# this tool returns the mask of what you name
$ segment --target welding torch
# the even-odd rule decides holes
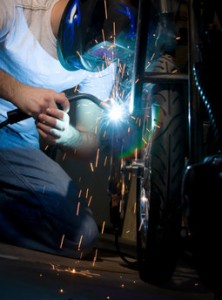
[[[0,124],[0,129],[9,124],[13,124],[21,121],[31,117],[31,116],[25,113],[19,109],[18,108],[7,112],[7,119],[1,123]],[[84,93],[74,93],[70,95],[66,95],[69,101],[69,102],[78,101],[76,100],[86,99],[90,100],[96,104],[101,108],[105,110],[107,110],[109,106],[105,102],[94,96],[90,94]],[[58,109],[62,109],[61,105],[57,105]]]

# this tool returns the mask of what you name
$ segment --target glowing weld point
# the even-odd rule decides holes
[[[121,120],[123,116],[123,110],[121,106],[119,105],[114,105],[116,106],[112,106],[110,110],[108,115],[109,115],[110,120],[114,121]]]

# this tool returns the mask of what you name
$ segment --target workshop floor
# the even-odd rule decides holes
[[[128,299],[150,300],[168,300],[172,299],[187,300],[214,300],[213,294],[204,287],[202,285],[195,271],[184,263],[179,263],[174,275],[170,284],[164,288],[153,286],[140,280],[137,270],[130,269],[119,256],[115,251],[110,251],[99,247],[95,252],[97,259],[93,258],[88,260],[78,260],[49,254],[22,248],[0,243],[0,300],[55,300],[59,299],[64,300],[122,300]]]

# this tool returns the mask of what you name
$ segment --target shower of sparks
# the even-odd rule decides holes
[[[57,266],[53,264],[51,264],[51,266],[54,272],[55,271],[61,273],[63,272],[75,275],[82,275],[80,276],[91,278],[95,277],[99,277],[102,275],[95,273],[93,273],[88,270],[78,270],[74,268],[69,267],[65,267]],[[60,289],[60,291],[62,290],[64,289]]]

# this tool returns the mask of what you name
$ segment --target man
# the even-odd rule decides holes
[[[0,0],[0,6],[1,15],[0,20],[0,123],[5,122],[8,112],[17,108],[31,117],[16,123],[7,125],[0,129],[0,239],[12,244],[57,254],[79,257],[88,254],[95,245],[98,238],[98,232],[97,225],[85,200],[80,197],[80,193],[72,180],[57,163],[40,150],[39,138],[46,144],[58,146],[61,150],[71,154],[78,152],[87,155],[98,147],[98,138],[95,131],[102,111],[95,103],[85,99],[77,106],[75,120],[75,127],[69,123],[69,102],[63,91],[78,86],[78,92],[91,94],[105,101],[110,97],[113,84],[116,64],[103,62],[96,71],[90,69],[92,61],[85,59],[80,46],[78,54],[70,66],[66,54],[71,42],[75,45],[78,41],[71,34],[77,30],[77,36],[80,38],[90,24],[85,24],[81,30],[75,28],[75,22],[79,15],[84,19],[84,6],[90,8],[95,1],[41,0]],[[64,33],[68,31],[70,35],[70,41],[64,46]],[[101,62],[103,58],[99,57],[97,62]]]

